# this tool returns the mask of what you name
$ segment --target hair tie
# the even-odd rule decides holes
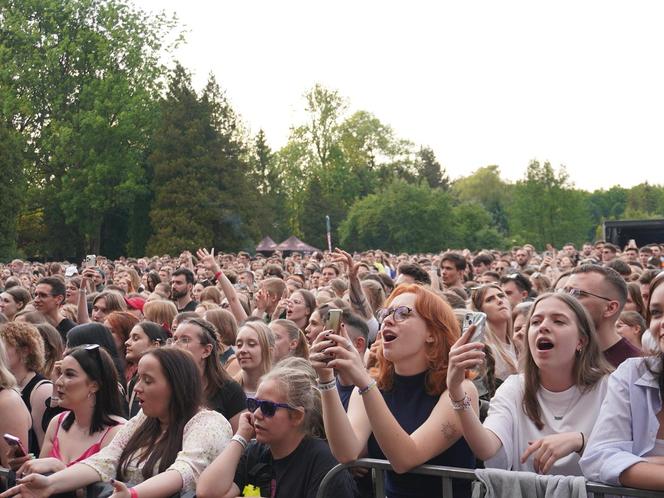
[[[170,325],[165,322],[164,321],[161,325],[161,326],[166,332],[169,337],[172,337],[172,333],[171,330]]]

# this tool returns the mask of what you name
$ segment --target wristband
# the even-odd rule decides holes
[[[361,397],[362,396],[368,392],[373,388],[376,387],[377,383],[375,379],[372,379],[368,385],[364,388],[358,388],[358,393]]]
[[[319,382],[318,384],[318,388],[320,392],[326,391],[333,390],[337,388],[336,381],[336,379],[332,380],[333,381],[323,383]]]
[[[235,434],[231,439],[231,441],[235,441],[241,445],[244,451],[246,448],[248,444],[246,439],[242,436],[238,434]]]
[[[471,408],[471,399],[465,391],[462,400],[456,401],[450,397],[451,404],[454,410],[459,411],[467,410]]]
[[[222,275],[222,271],[221,270],[217,272],[214,275],[215,280],[217,280],[217,282]]]
[[[585,437],[583,433],[584,432],[580,432],[582,439],[582,443],[581,448],[576,452],[580,455],[582,454],[585,447]]]
[[[131,498],[138,498],[138,494],[135,488],[133,487],[128,488],[128,489],[130,493]]]

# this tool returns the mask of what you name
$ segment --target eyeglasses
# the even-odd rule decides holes
[[[578,299],[578,298],[590,296],[605,300],[610,302],[612,299],[602,296],[586,291],[576,288],[571,288],[565,287],[567,288],[561,288],[556,292],[562,293],[566,293]]]
[[[413,309],[409,307],[405,306],[399,306],[394,308],[381,309],[378,314],[378,319],[379,323],[383,323],[391,314],[394,321],[398,323],[402,322],[412,315]]]
[[[185,336],[177,338],[168,338],[166,341],[166,345],[171,346],[173,346],[179,344],[186,346],[190,344],[193,340],[192,338]]]
[[[277,403],[272,401],[266,400],[262,400],[254,398],[248,397],[247,400],[247,408],[250,412],[254,412],[256,409],[260,408],[263,415],[267,417],[272,417],[275,415],[277,408],[283,408],[291,410],[296,410],[298,409],[286,403]]]

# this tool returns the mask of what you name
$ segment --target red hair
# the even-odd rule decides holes
[[[450,349],[460,336],[460,326],[450,306],[441,297],[419,285],[411,284],[403,284],[395,288],[386,301],[385,306],[388,307],[397,296],[408,293],[415,294],[415,309],[426,324],[427,330],[433,338],[433,342],[424,344],[428,366],[425,383],[427,393],[431,395],[440,395],[447,389],[446,382],[449,354]],[[394,364],[383,356],[382,348],[378,349],[378,366],[376,378],[379,388],[383,390],[390,390],[393,384],[394,370]]]

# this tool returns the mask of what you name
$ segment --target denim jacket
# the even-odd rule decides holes
[[[637,463],[645,460],[644,456],[654,448],[659,425],[656,417],[662,407],[657,372],[661,370],[660,359],[651,358],[628,358],[610,375],[607,393],[598,418],[580,462],[581,469],[588,480],[601,482],[611,485],[621,485],[619,478],[623,471]],[[648,369],[648,365],[657,373],[654,374]]]

